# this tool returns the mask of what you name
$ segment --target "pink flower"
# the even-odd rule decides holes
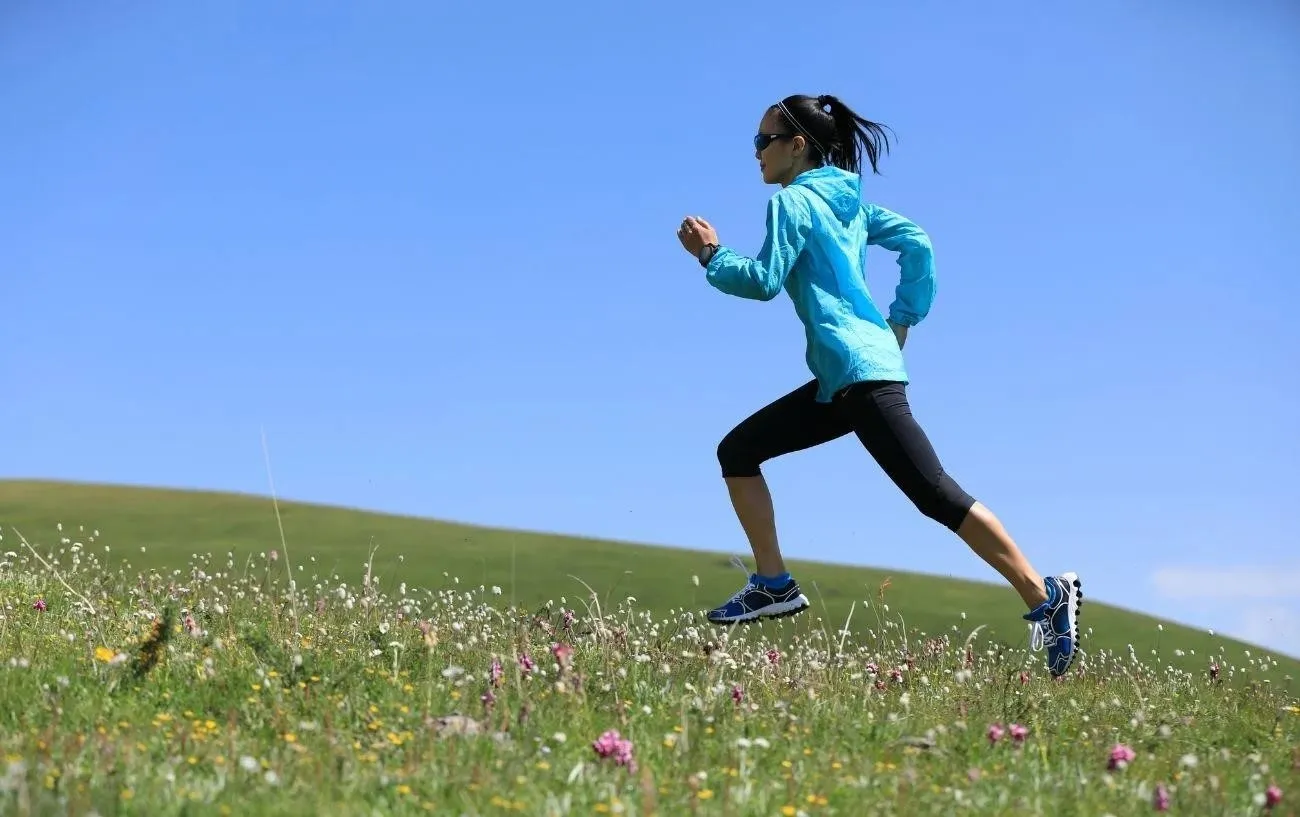
[[[1028,728],[1022,725],[1013,723],[1009,729],[1010,735],[1014,742],[1018,743],[1023,743],[1028,734]]]
[[[903,674],[901,668],[894,668],[890,670],[890,680],[897,682],[902,682]]]
[[[1265,796],[1265,807],[1270,810],[1282,801],[1283,795],[1282,790],[1276,785],[1271,785],[1266,789]]]
[[[1158,783],[1155,788],[1153,800],[1153,806],[1156,811],[1168,811],[1170,804],[1170,797],[1167,787],[1162,783]]]
[[[570,629],[575,620],[576,616],[572,610],[565,609],[563,613],[563,626],[566,630]]]
[[[1027,685],[1030,681],[1030,676],[1028,672],[1022,671],[1019,676],[1019,680],[1022,685]]]
[[[979,780],[981,776],[981,769],[973,767],[968,770],[967,777],[971,782],[975,782]]]
[[[779,652],[774,648],[769,648],[766,655],[769,665],[775,666],[779,664],[780,656]]]
[[[987,732],[988,739],[991,745],[996,743],[1002,739],[1005,733],[1004,727],[1000,724],[995,723],[989,726]]]
[[[612,758],[616,765],[627,767],[630,772],[636,772],[636,763],[633,757],[633,745],[631,741],[621,737],[617,730],[608,730],[592,743],[593,750],[602,758]]]
[[[732,686],[731,697],[738,706],[743,701],[744,695],[742,687],[738,684]]]
[[[551,649],[552,653],[562,668],[567,668],[570,664],[573,648],[565,643],[561,642],[553,645]]]
[[[878,675],[879,671],[878,665],[874,662],[868,662],[865,668],[868,674],[874,676]]]
[[[886,685],[883,679],[877,678],[874,683],[874,688],[878,690],[886,690]]]
[[[485,710],[490,710],[495,703],[496,699],[490,687],[481,694],[481,702],[483,703]]]
[[[46,611],[47,607],[47,602],[43,599],[37,599],[32,605],[32,609],[37,611],[42,612]]]
[[[1124,768],[1136,758],[1136,754],[1134,750],[1123,744],[1116,744],[1111,750],[1108,763],[1108,770],[1112,771]]]
[[[1220,667],[1218,663],[1212,663],[1209,669],[1210,678],[1213,680],[1217,680],[1220,674]]]
[[[490,671],[490,681],[495,686],[500,686],[503,675],[503,668],[499,660],[494,658],[491,664]]]
[[[534,668],[534,663],[530,657],[526,654],[521,654],[518,659],[518,663],[520,667],[525,674],[529,674]]]

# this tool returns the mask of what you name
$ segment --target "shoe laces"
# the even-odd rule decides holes
[[[728,600],[727,604],[738,603],[752,590],[757,589],[757,585],[751,581],[749,581]]]
[[[1059,637],[1052,628],[1049,618],[1029,623],[1030,634],[1030,645],[1032,651],[1040,651],[1046,646],[1055,646]]]

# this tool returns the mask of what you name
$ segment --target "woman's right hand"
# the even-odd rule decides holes
[[[908,327],[889,322],[889,325],[893,331],[900,349],[900,350],[904,347],[906,340],[908,331]]]

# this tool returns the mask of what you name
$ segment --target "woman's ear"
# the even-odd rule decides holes
[[[801,135],[796,135],[791,139],[792,153],[796,158],[801,156],[805,153],[807,146],[807,140]]]

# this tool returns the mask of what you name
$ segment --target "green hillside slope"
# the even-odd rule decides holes
[[[528,606],[567,596],[570,606],[580,606],[587,593],[579,578],[605,598],[636,597],[638,606],[661,612],[671,607],[701,610],[733,592],[742,577],[727,555],[542,534],[507,531],[303,503],[281,502],[280,507],[289,556],[305,569],[300,576],[338,574],[345,582],[359,581],[370,549],[375,547],[374,569],[386,586],[446,587],[454,576],[463,583],[501,586],[504,598]],[[110,546],[112,559],[127,559],[134,568],[185,568],[193,554],[211,553],[220,564],[232,550],[239,566],[249,554],[280,548],[280,533],[270,498],[206,492],[38,481],[0,481],[0,523],[6,551],[16,549],[15,527],[34,544],[58,545],[57,523],[73,539],[99,530],[96,546]],[[878,589],[887,578],[889,614],[929,634],[988,625],[981,635],[1023,648],[1028,640],[1018,599],[1002,586],[889,570],[791,561],[814,604],[815,615],[800,617],[801,626],[840,628],[856,599],[851,630],[877,626]],[[1158,649],[1161,661],[1187,668],[1204,668],[1222,646],[1232,664],[1245,664],[1244,649],[1259,657],[1262,649],[1087,599],[1083,611],[1084,649],[1127,653],[1129,644],[1146,661]],[[1282,672],[1300,678],[1300,662],[1277,655]]]

